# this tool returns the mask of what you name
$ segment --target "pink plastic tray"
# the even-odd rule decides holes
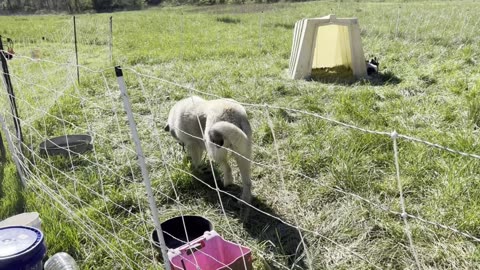
[[[170,249],[168,255],[171,265],[172,270],[225,270],[229,269],[234,270],[253,270],[252,263],[251,250],[247,247],[225,240],[214,231],[213,230],[204,233],[204,235],[194,240],[188,244],[183,245],[175,249]]]

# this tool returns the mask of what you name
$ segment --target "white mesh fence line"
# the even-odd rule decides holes
[[[314,116],[333,123],[341,125],[345,127],[358,130],[369,133],[381,135],[390,135],[389,133],[385,132],[374,131],[361,128],[348,124],[343,123],[329,118],[324,117],[320,115],[294,109],[288,108],[284,108],[280,107],[256,104],[240,103],[247,106],[258,107],[267,107],[283,109],[297,112],[308,115]],[[480,156],[475,154],[466,153],[459,151],[433,143],[423,140],[399,134],[398,137],[411,141],[425,144],[429,146],[438,148],[446,151],[464,156],[473,158],[480,159]],[[443,228],[450,228],[444,225],[433,222],[427,222],[427,223],[436,225]],[[215,96],[211,94],[189,88],[190,91],[195,91],[206,95]],[[161,79],[158,79],[165,82],[179,86],[181,85]],[[416,218],[421,221],[423,221],[423,219],[414,216],[406,213],[407,216]],[[471,236],[470,238],[477,240],[475,237]],[[461,234],[465,236],[469,234],[463,233]],[[219,191],[218,188],[215,190]],[[369,200],[362,198],[367,201]],[[404,214],[405,212],[400,213]]]

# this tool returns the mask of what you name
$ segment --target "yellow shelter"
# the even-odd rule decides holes
[[[300,20],[295,23],[292,48],[289,66],[289,76],[293,79],[304,79],[310,77],[312,69],[321,68],[329,68],[341,66],[349,68],[357,79],[367,77],[366,64],[361,41],[359,25],[357,18],[338,18],[334,15],[327,16],[318,18],[309,18]]]

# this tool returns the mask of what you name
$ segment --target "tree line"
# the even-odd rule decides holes
[[[75,13],[92,12],[109,12],[123,10],[134,10],[161,4],[182,5],[186,4],[195,5],[234,4],[242,4],[247,2],[264,3],[272,3],[282,1],[309,1],[307,0],[0,0],[0,15],[17,14],[32,14],[41,13],[64,12],[75,14]]]
[[[159,4],[164,0],[0,0],[0,14],[31,13],[40,13],[59,12],[78,13],[91,11],[100,12],[109,12],[117,10],[128,10],[141,9],[148,5],[155,5]]]
[[[109,12],[121,10],[132,10],[141,9],[153,5],[158,5],[163,3],[167,4],[180,5],[184,4],[203,5],[226,4],[230,3],[237,4],[241,4],[246,2],[267,3],[279,2],[281,0],[0,0],[0,15],[17,14],[32,14],[41,13],[64,12],[70,13],[97,12]],[[282,0],[285,1],[308,1],[306,0]]]

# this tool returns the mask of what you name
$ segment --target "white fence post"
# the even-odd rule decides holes
[[[398,144],[397,142],[398,134],[395,130],[391,134],[391,138],[393,142],[394,157],[397,185],[399,192],[401,211],[402,209],[401,217],[404,223],[404,230],[409,242],[410,248],[416,264],[417,269],[422,269],[420,263],[413,241],[413,239],[409,224],[407,219],[409,214],[406,211],[405,202],[402,185],[400,177],[399,161],[398,154]]]
[[[133,140],[135,144],[138,161],[139,166],[140,166],[143,179],[146,188],[149,204],[152,214],[153,219],[161,248],[163,258],[166,270],[170,270],[170,264],[168,258],[167,251],[160,222],[159,221],[158,211],[152,189],[150,179],[147,168],[139,136],[137,131],[136,124],[134,119],[130,101],[128,96],[125,82],[123,76],[123,72],[120,66],[116,66],[115,71],[117,79],[118,84],[120,89],[125,111],[126,111]]]

